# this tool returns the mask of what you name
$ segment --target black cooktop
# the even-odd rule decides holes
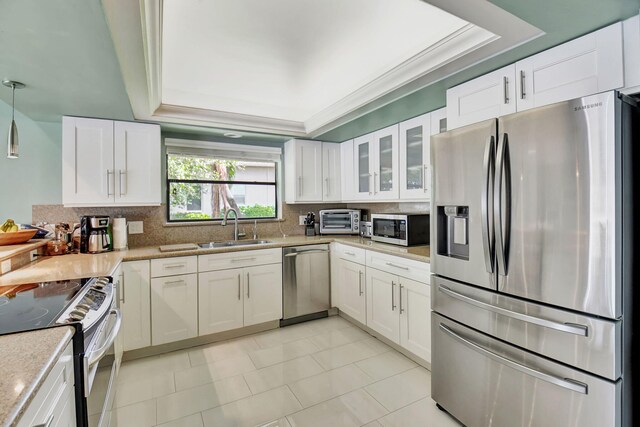
[[[69,280],[6,286],[0,286],[0,334],[43,328],[51,325],[57,320],[68,305],[82,288],[90,279]]]

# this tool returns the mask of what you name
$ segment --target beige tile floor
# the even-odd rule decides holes
[[[292,427],[391,426],[460,427],[457,422],[436,408],[430,396],[430,372],[344,319],[336,316],[232,340],[123,363],[118,380],[114,415],[118,426],[165,426],[198,427],[247,426]]]

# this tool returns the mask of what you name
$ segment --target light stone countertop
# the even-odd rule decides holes
[[[71,339],[74,333],[74,328],[67,326],[51,328],[0,336],[0,390],[0,426],[4,427],[17,425],[19,420]]]
[[[149,259],[231,252],[313,244],[337,242],[366,249],[398,256],[422,262],[430,263],[430,246],[426,245],[405,247],[376,242],[356,236],[288,236],[286,237],[259,237],[272,242],[268,244],[168,252],[160,252],[159,246],[137,248],[100,254],[74,254],[49,257],[45,257],[23,267],[0,276],[0,286],[99,276],[111,276],[122,261],[145,260]]]

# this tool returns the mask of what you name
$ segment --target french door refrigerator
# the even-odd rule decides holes
[[[432,276],[432,397],[438,405],[467,426],[559,426],[633,426],[632,384],[636,375],[630,360],[640,358],[630,334],[638,322],[633,317],[633,280],[639,277],[634,262],[635,219],[640,217],[634,197],[634,180],[638,179],[640,140],[633,141],[640,113],[634,101],[613,91],[521,112],[457,129],[432,137],[433,191],[431,247]]]

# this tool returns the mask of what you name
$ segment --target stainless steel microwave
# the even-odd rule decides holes
[[[360,230],[360,210],[350,209],[331,209],[327,210],[320,210],[320,234],[349,234],[358,235]]]
[[[405,246],[429,244],[429,235],[430,231],[429,218],[429,214],[372,214],[371,217],[372,226],[371,239],[375,241]]]

